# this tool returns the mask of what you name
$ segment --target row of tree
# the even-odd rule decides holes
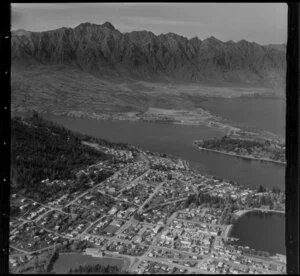
[[[53,268],[53,264],[55,263],[59,256],[59,251],[57,250],[55,250],[51,256],[47,264],[45,270],[47,271],[45,272],[50,272]]]
[[[211,195],[208,193],[204,193],[198,192],[200,193],[196,194],[189,195],[185,203],[186,208],[192,204],[196,205],[194,206],[199,206],[203,204],[206,204],[213,207],[219,207],[224,206],[225,202],[225,198],[220,197]]]
[[[81,265],[77,268],[73,269],[70,269],[68,273],[74,273],[78,274],[85,273],[90,273],[107,274],[119,274],[121,273],[121,269],[117,266],[113,265],[105,265],[97,264],[95,265],[87,264],[85,265]],[[123,271],[122,273],[124,273]]]

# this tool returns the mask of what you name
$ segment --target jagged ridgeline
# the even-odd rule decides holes
[[[36,66],[65,65],[90,73],[99,78],[106,77],[118,79],[123,78],[128,79],[193,82],[212,81],[223,81],[243,83],[256,83],[273,86],[271,87],[284,85],[286,64],[285,57],[286,45],[267,45],[263,46],[256,43],[242,40],[236,43],[232,41],[223,42],[213,37],[208,38],[202,41],[197,37],[189,39],[174,33],[156,35],[148,31],[135,31],[128,33],[120,33],[111,23],[107,22],[102,25],[83,23],[74,28],[62,28],[54,30],[41,32],[32,32],[21,30],[13,31],[11,40],[12,58],[12,68],[21,70],[25,68],[32,69]]]
[[[119,143],[112,143],[108,141],[73,132],[66,129],[61,126],[41,118],[36,114],[30,118],[25,119],[15,118],[11,119],[11,139],[12,143],[11,154],[12,158],[11,167],[11,192],[18,192],[29,197],[42,202],[48,201],[51,197],[57,193],[64,193],[87,189],[84,181],[79,181],[76,174],[80,169],[84,169],[89,165],[102,161],[114,162],[113,157],[102,152],[82,144],[82,141],[96,142],[100,145],[128,150],[130,146]],[[52,180],[68,180],[68,185],[62,187],[58,185],[46,186],[41,181],[47,179]],[[104,171],[96,176],[95,181],[102,181],[113,174],[109,171]]]

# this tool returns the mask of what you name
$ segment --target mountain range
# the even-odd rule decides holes
[[[99,79],[120,80],[135,80],[165,82],[200,83],[210,83],[223,82],[245,84],[258,84],[265,87],[282,87],[285,81],[286,59],[286,49],[285,45],[270,44],[265,46],[243,40],[236,42],[231,41],[223,42],[212,36],[202,41],[197,37],[189,39],[174,33],[156,35],[148,31],[135,31],[127,33],[121,33],[109,21],[101,25],[83,23],[74,28],[60,28],[55,30],[40,32],[32,32],[23,30],[11,31],[11,52],[12,70],[18,72],[34,70],[38,68],[50,68],[54,66],[60,66],[61,70],[72,68],[91,75]]]

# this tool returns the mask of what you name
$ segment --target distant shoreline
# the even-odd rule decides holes
[[[163,119],[157,118],[147,118],[136,116],[136,114],[133,116],[127,116],[125,113],[124,116],[119,115],[105,114],[90,114],[83,112],[58,112],[60,113],[43,112],[37,111],[42,117],[47,118],[47,116],[52,116],[69,118],[88,119],[100,121],[110,121],[121,122],[123,121],[131,123],[139,123],[162,124],[187,127],[206,127],[213,130],[217,131],[226,135],[231,131],[235,132],[241,130],[241,126],[233,125],[225,123],[221,121],[215,120],[203,120],[199,119],[195,121],[196,120],[176,120],[176,118]],[[22,111],[12,110],[12,117],[17,116],[31,116],[32,111]],[[252,158],[245,156],[237,156],[240,157],[246,158],[285,164],[283,162],[266,159],[262,159]],[[256,130],[248,130],[251,131],[258,131]]]
[[[282,165],[286,165],[286,162],[278,161],[266,158],[258,158],[242,155],[235,154],[217,150],[204,148],[200,146],[198,146],[195,142],[194,145],[196,145],[199,150],[204,150],[218,153],[228,155],[242,158],[247,159],[266,162],[271,162],[276,163]]]

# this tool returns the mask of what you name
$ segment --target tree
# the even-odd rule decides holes
[[[280,193],[280,189],[274,186],[273,187],[272,192],[276,194],[279,194]]]
[[[261,184],[257,190],[258,193],[261,193],[266,191],[266,190]]]
[[[35,119],[39,119],[39,116],[37,111],[35,110],[33,110],[32,113],[32,117]]]

